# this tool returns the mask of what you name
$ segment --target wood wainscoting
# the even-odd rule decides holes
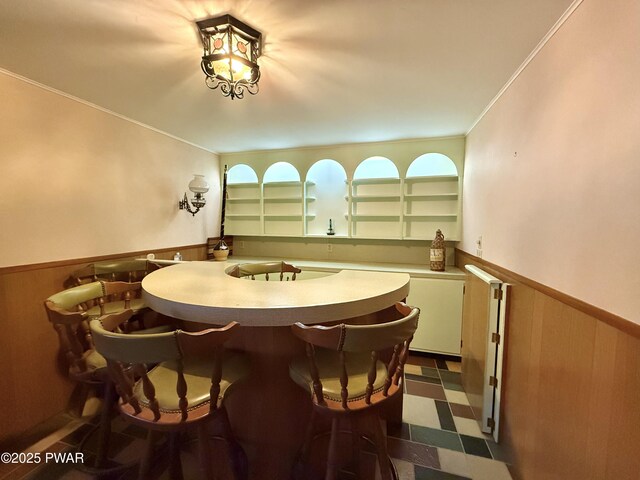
[[[158,259],[171,259],[176,251],[180,251],[184,260],[206,260],[206,244],[165,249],[151,250],[29,265],[0,268],[0,370],[0,390],[2,394],[0,413],[0,445],[10,446],[14,437],[66,409],[74,385],[67,378],[65,361],[60,356],[57,335],[47,319],[43,303],[46,298],[64,288],[63,284],[72,272],[90,263],[107,260],[128,259],[146,255],[149,251],[153,251]]]
[[[475,265],[511,284],[504,363],[500,438],[512,458],[514,478],[526,480],[560,479],[565,480],[639,479],[640,457],[637,452],[640,440],[640,326],[556,291],[457,249],[455,262],[462,270],[466,264]]]

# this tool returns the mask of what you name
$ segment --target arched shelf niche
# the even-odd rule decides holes
[[[291,164],[287,162],[276,162],[268,167],[263,178],[263,183],[279,183],[300,182],[300,175],[297,169]]]
[[[227,173],[227,184],[255,183],[256,185],[258,182],[258,178],[256,172],[249,166],[245,164],[237,164],[230,168]]]
[[[406,178],[414,177],[439,176],[458,176],[457,168],[454,162],[446,155],[438,153],[427,153],[416,158],[410,165],[407,171]]]
[[[245,164],[237,164],[230,168],[227,173],[227,194],[225,214],[225,232],[234,235],[257,235],[261,234],[261,219],[260,199],[261,191],[256,172],[249,166]]]
[[[433,239],[438,228],[442,231],[446,239],[457,239],[458,235],[459,195],[459,180],[457,167],[453,161],[445,155],[438,153],[427,153],[416,158],[409,166],[405,180],[403,222],[403,237],[409,239]]]
[[[335,160],[329,159],[324,159],[316,162],[308,170],[305,183],[306,235],[315,236],[327,236],[330,218],[335,236],[340,236],[344,237],[348,235],[348,224],[345,216],[348,206],[348,198],[347,175],[343,166]]]
[[[263,209],[263,227],[265,235],[284,236],[299,236],[303,235],[304,202],[303,187],[298,170],[291,164],[287,162],[276,162],[268,167],[264,174],[262,187]]]
[[[388,158],[379,156],[375,156],[363,160],[356,168],[353,179],[358,180],[374,179],[399,178],[399,174],[398,169],[394,163]]]
[[[401,224],[400,220],[401,208],[401,182],[397,166],[388,157],[374,156],[364,160],[356,167],[351,185],[350,208],[348,215],[351,236],[361,238],[401,238]]]

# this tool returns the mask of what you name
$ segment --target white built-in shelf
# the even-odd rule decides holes
[[[260,185],[259,183],[251,182],[247,182],[245,183],[233,183],[227,184],[228,189],[229,188],[242,188],[255,187],[259,187]]]
[[[432,176],[423,176],[409,177],[405,179],[405,183],[420,182],[432,182],[457,180],[459,175],[434,175]]]
[[[228,219],[256,219],[260,218],[260,214],[228,214],[228,213],[224,216]]]
[[[458,198],[458,193],[444,193],[442,194],[405,194],[404,197],[410,200],[453,200]]]
[[[272,219],[301,220],[302,215],[298,214],[264,214],[264,218],[268,220]],[[308,214],[304,216],[307,218],[315,218],[315,214]]]
[[[398,239],[398,240],[402,239],[402,237],[395,235],[387,235],[383,236],[383,235],[378,236],[364,235],[359,235],[355,234],[352,238],[356,238],[360,239],[369,240],[391,239],[393,240]]]
[[[377,219],[381,221],[389,219],[397,219],[401,216],[398,214],[360,214],[352,213],[351,216],[352,219],[364,219],[373,220]],[[348,218],[348,214],[345,214],[345,218]]]
[[[453,219],[457,218],[457,214],[409,214],[405,213],[403,217],[414,218],[443,218],[441,219],[449,218],[453,218]]]
[[[315,182],[309,181],[303,182],[301,181],[275,181],[277,182],[273,182],[263,183],[264,187],[268,187],[273,186],[273,187],[294,186],[298,186],[303,184],[304,183],[308,186],[312,186],[315,185]]]
[[[372,201],[370,202],[379,201],[400,201],[400,195],[374,195],[368,194],[370,195],[352,195],[351,197],[353,202],[363,202]],[[348,196],[345,196],[345,200],[349,198]]]
[[[272,233],[268,234],[269,237],[284,238],[299,238],[302,236],[299,234],[270,234]]]
[[[458,167],[442,160],[426,154],[417,158],[409,165],[400,164],[386,170],[375,168],[354,173],[357,178],[346,180],[348,168],[329,160],[316,162],[308,172],[291,173],[294,166],[277,165],[279,171],[268,177],[278,182],[256,182],[257,175],[236,178],[250,182],[228,184],[230,195],[226,216],[230,221],[229,234],[243,235],[330,238],[431,240],[439,227],[448,239],[455,239],[459,234],[461,187]],[[326,223],[330,217],[338,221],[340,235],[326,236]],[[403,179],[401,171],[413,176]],[[377,175],[388,175],[381,178],[371,178]]]
[[[238,197],[234,198],[227,198],[226,202],[235,203],[255,203],[260,201],[260,199],[255,197]]]
[[[400,178],[392,178],[388,177],[386,178],[370,178],[356,179],[352,180],[352,185],[363,185],[367,184],[371,185],[382,184],[387,184],[400,183]],[[348,179],[344,181],[348,184]]]
[[[337,235],[317,234],[307,234],[304,236],[308,237],[321,238],[349,238],[348,235]]]
[[[304,197],[296,196],[283,196],[281,197],[264,197],[264,202],[285,203],[289,203],[302,202],[303,198]]]

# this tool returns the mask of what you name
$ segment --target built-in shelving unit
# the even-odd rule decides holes
[[[376,201],[400,201],[400,194],[396,195],[352,195],[351,198],[352,202]],[[344,197],[347,198],[349,197]]]
[[[401,204],[402,183],[397,166],[388,158],[377,156],[368,158],[359,164],[350,183],[350,192],[351,198],[349,216],[352,237],[359,238],[369,238],[383,235],[387,238],[401,239],[401,225],[400,221],[402,209]]]
[[[458,233],[459,204],[458,199],[459,179],[455,165],[447,158],[442,155],[434,154],[418,157],[411,165],[404,180],[403,203],[403,237],[414,239],[433,239],[435,230],[440,229],[446,238],[456,237]]]
[[[330,238],[349,237],[348,223],[343,215],[348,208],[348,197],[347,174],[343,166],[335,160],[325,159],[316,162],[311,166],[306,176],[307,182],[305,190],[305,196],[306,200],[305,211],[307,215],[305,219],[305,236],[319,237],[324,236],[328,238],[327,234],[330,220],[334,234]]]
[[[300,174],[294,166],[285,162],[277,162],[266,170],[262,187],[263,223],[264,235],[300,236],[304,234],[303,228],[304,222],[304,183],[300,179]]]
[[[268,198],[264,198],[265,203],[266,202],[270,202],[289,203],[298,203],[302,201],[302,197],[270,197]]]
[[[354,178],[350,183],[355,186],[361,185],[365,185],[396,184],[400,184],[400,178],[388,177],[375,177],[371,178]]]
[[[259,203],[260,199],[259,198],[249,197],[238,197],[234,198],[229,198],[227,199],[227,203]]]
[[[229,169],[226,217],[226,230],[229,234],[240,235],[296,236],[339,238],[430,240],[439,228],[448,240],[458,240],[460,219],[460,179],[456,164],[444,154],[430,153],[414,157],[403,176],[392,159],[380,156],[366,158],[358,164],[350,179],[342,163],[327,158],[313,163],[304,178],[292,163],[276,162],[267,167],[260,183],[254,169],[247,164],[238,164]],[[327,236],[330,220],[334,235]]]
[[[257,176],[253,170],[245,166],[238,166],[230,170],[228,174],[226,207],[225,218],[225,227],[226,231],[239,235],[260,235],[262,232],[261,224],[260,187]]]

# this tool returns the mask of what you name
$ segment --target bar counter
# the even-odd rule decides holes
[[[172,265],[149,274],[142,282],[143,297],[147,305],[160,313],[193,323],[196,328],[204,328],[208,324],[221,325],[237,320],[244,328],[229,342],[228,347],[242,350],[250,356],[252,370],[250,378],[238,385],[226,404],[234,432],[247,453],[249,461],[249,479],[289,479],[295,456],[298,452],[311,411],[310,395],[292,382],[288,373],[288,364],[293,356],[303,354],[305,346],[291,334],[290,325],[296,322],[308,324],[341,322],[345,320],[349,323],[374,323],[386,321],[394,310],[393,305],[409,295],[409,274],[352,270],[345,270],[325,277],[294,281],[254,281],[229,276],[226,272],[233,266],[226,262],[191,262]],[[395,423],[401,420],[402,404],[400,400],[389,407],[388,418]]]

